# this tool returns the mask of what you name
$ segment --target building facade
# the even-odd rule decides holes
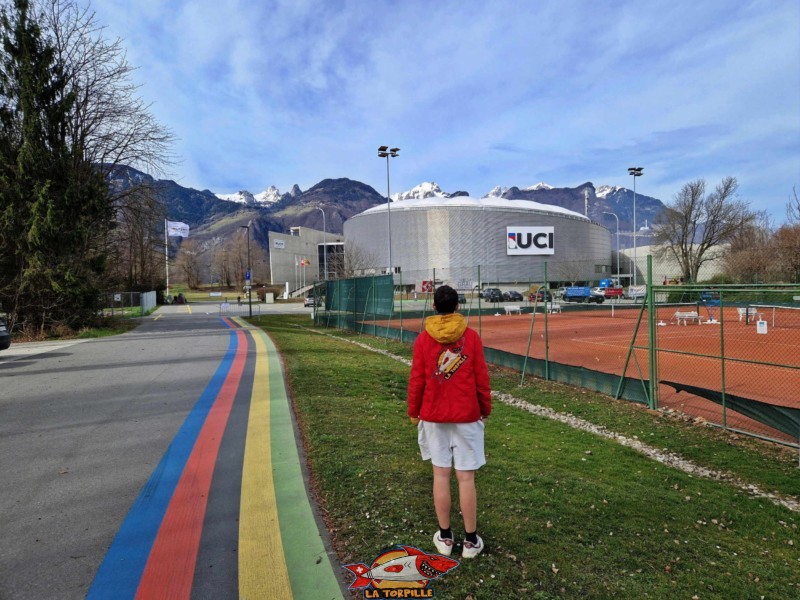
[[[293,227],[288,234],[272,232],[268,233],[271,280],[271,284],[285,286],[291,295],[300,295],[316,281],[326,279],[325,269],[326,265],[325,252],[327,251],[328,279],[333,277],[335,265],[339,263],[344,246],[342,235],[301,227]]]
[[[507,286],[544,281],[546,268],[547,281],[594,282],[611,274],[611,232],[603,226],[576,212],[531,201],[490,198],[476,199],[467,197],[437,198],[405,200],[377,206],[352,217],[344,223],[344,235],[348,253],[365,257],[364,272],[385,272],[389,261],[389,223],[391,223],[391,260],[396,286],[418,289],[428,285],[446,283],[463,290],[490,285]]]

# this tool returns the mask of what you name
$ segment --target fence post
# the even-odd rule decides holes
[[[481,269],[479,264],[478,267],[478,311],[479,331],[479,335],[482,335],[482,327],[481,312],[482,314],[481,305]]]
[[[548,262],[545,260],[544,267],[544,290],[543,294],[544,304],[544,326],[545,330],[544,334],[545,352],[545,380],[550,381],[549,358],[549,337],[548,314],[547,303],[548,287]],[[534,303],[534,308],[536,305],[536,300]],[[551,307],[552,305],[552,299],[551,301]]]
[[[657,357],[655,323],[656,308],[655,307],[655,295],[653,287],[652,270],[652,256],[647,254],[647,287],[648,323],[649,353],[650,370],[649,368],[649,408],[654,411],[658,405]]]
[[[403,288],[404,290],[403,281],[403,276],[402,278],[403,273],[401,268],[399,275],[400,275],[400,291],[401,289],[400,296],[400,333],[399,338],[402,343],[403,340]]]
[[[721,392],[723,428],[727,429],[726,382],[726,368],[725,353],[724,330],[725,325],[724,316],[724,291],[720,289],[719,296],[719,316],[720,338],[720,350],[721,372]]]

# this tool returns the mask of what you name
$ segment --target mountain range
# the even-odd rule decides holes
[[[323,231],[323,210],[325,231],[341,236],[344,221],[354,215],[386,201],[386,197],[367,184],[345,178],[323,180],[303,192],[296,184],[289,192],[282,193],[273,185],[257,195],[245,190],[232,194],[216,194],[210,191],[184,187],[171,180],[158,180],[129,166],[116,169],[110,180],[111,189],[121,191],[142,183],[152,187],[165,205],[169,219],[188,223],[194,237],[202,242],[233,235],[241,225],[251,224],[253,239],[267,249],[267,232],[272,231],[287,233],[292,227],[303,226]],[[588,182],[574,188],[558,188],[542,182],[528,187],[496,187],[482,196],[532,201],[558,206],[583,214],[588,197],[588,217],[616,232],[617,222],[612,212],[619,218],[620,247],[628,247],[633,226],[633,192],[623,187],[602,185],[598,187]],[[436,197],[449,198],[470,195],[465,191],[445,192],[434,182],[425,182],[408,191],[392,194],[392,202],[399,202],[410,199]],[[653,222],[664,206],[660,200],[636,193],[636,217],[638,229]],[[639,244],[644,245],[648,240],[640,238]]]

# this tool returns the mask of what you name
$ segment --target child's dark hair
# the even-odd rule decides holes
[[[437,288],[434,294],[434,306],[437,312],[441,314],[450,314],[454,312],[458,304],[458,294],[451,286],[444,285]]]

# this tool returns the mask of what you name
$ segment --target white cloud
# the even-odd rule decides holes
[[[800,7],[795,0],[759,0],[747,3],[670,1],[598,3],[586,0],[566,4],[559,2],[361,1],[323,2],[280,0],[265,3],[224,0],[141,1],[123,7],[110,0],[93,2],[100,21],[109,24],[107,34],[125,37],[131,62],[141,67],[142,96],[154,102],[154,112],[182,138],[177,150],[185,158],[176,175],[187,185],[222,189],[309,186],[326,177],[351,177],[383,190],[385,172],[374,150],[384,142],[404,149],[392,168],[393,189],[409,189],[424,180],[436,180],[445,189],[465,189],[478,196],[495,185],[527,185],[543,179],[554,185],[572,185],[592,179],[596,184],[629,185],[625,169],[633,162],[644,164],[655,194],[667,200],[689,178],[735,174],[755,203],[782,215],[785,195],[800,182]]]

